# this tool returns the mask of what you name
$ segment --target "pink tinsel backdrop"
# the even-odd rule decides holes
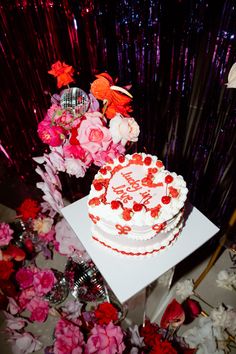
[[[10,175],[18,176],[28,183],[33,183],[36,179],[32,157],[40,155],[45,148],[37,136],[37,123],[42,120],[50,102],[50,95],[56,92],[55,81],[47,73],[54,61],[61,60],[73,66],[79,74],[78,79],[78,86],[88,92],[89,85],[97,72],[108,71],[121,85],[132,84],[131,91],[134,97],[134,116],[140,125],[141,131],[137,150],[155,154],[164,161],[167,168],[183,175],[187,182],[190,190],[190,201],[221,227],[226,223],[235,206],[235,127],[236,89],[226,89],[228,72],[236,59],[236,15],[235,2],[231,0],[220,2],[203,0],[187,1],[155,1],[123,0],[117,1],[87,0],[83,1],[67,0],[12,0],[1,3],[1,55],[0,60],[1,76],[0,115],[1,172],[0,176],[2,183]]]

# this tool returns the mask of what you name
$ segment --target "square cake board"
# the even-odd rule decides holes
[[[129,257],[113,254],[108,250],[95,242],[91,236],[91,221],[88,215],[87,200],[88,196],[81,199],[63,208],[61,212],[83,245],[93,261],[116,296],[122,304],[143,289],[171,268],[175,266],[184,259],[200,247],[217,233],[220,230],[196,208],[191,207],[183,229],[179,237],[173,245],[158,253],[150,257]]]

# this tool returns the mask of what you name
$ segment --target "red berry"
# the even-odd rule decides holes
[[[165,182],[168,184],[172,182],[173,181],[173,177],[171,175],[167,175],[165,178]]]
[[[172,199],[168,196],[163,196],[161,199],[162,203],[165,204],[169,204],[171,200]]]
[[[152,168],[152,173],[154,173],[154,174],[158,172],[158,169],[156,168]]]
[[[133,208],[134,211],[137,212],[142,210],[143,206],[143,205],[138,203],[134,203]]]
[[[114,209],[118,209],[120,205],[120,203],[121,202],[115,200],[111,201],[111,208]]]
[[[156,162],[156,166],[160,168],[164,166],[163,165],[162,161],[158,160]]]
[[[102,184],[98,182],[99,183],[95,183],[94,186],[95,190],[97,191],[101,191],[103,187],[103,185]]]
[[[89,205],[99,205],[100,203],[100,202],[99,198],[95,197],[93,198],[89,201]]]
[[[144,164],[148,166],[151,165],[152,161],[152,158],[150,156],[146,156],[144,160]]]
[[[118,157],[119,162],[122,163],[125,161],[125,157],[122,155]]]
[[[104,175],[108,172],[107,171],[106,168],[101,168],[99,172]]]

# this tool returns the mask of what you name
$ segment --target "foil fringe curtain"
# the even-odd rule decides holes
[[[2,165],[9,166],[27,182],[35,178],[31,158],[40,154],[45,148],[37,138],[37,123],[42,119],[50,103],[48,92],[55,93],[55,82],[47,73],[52,63],[60,59],[75,67],[79,73],[78,86],[86,90],[95,74],[105,70],[118,79],[120,84],[132,84],[132,91],[134,98],[134,115],[142,128],[137,150],[156,154],[164,161],[167,168],[183,175],[187,181],[190,191],[190,201],[220,227],[226,223],[235,205],[235,133],[236,89],[226,89],[227,76],[231,66],[236,60],[236,15],[235,2],[231,0],[221,2],[202,0],[189,1],[185,0],[120,0],[83,0],[14,0],[2,2],[0,9],[1,52],[0,143],[9,155],[12,162],[1,151],[0,160]]]

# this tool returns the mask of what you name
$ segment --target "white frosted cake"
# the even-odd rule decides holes
[[[183,177],[174,173],[165,170],[163,164],[156,156],[152,156],[144,153],[136,153],[132,155],[120,156],[103,166],[96,175],[92,184],[88,200],[88,206],[89,216],[92,221],[92,237],[100,245],[109,249],[115,253],[119,253],[128,256],[144,256],[153,255],[169,246],[176,240],[180,233],[183,223],[183,211],[188,191]]]

